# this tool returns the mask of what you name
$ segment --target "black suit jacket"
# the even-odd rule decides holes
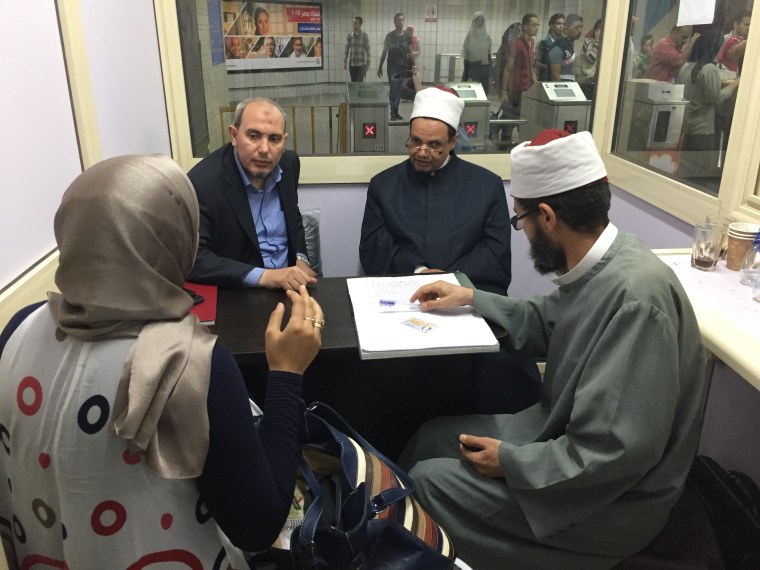
[[[187,280],[202,283],[212,283],[226,288],[243,289],[242,277],[254,267],[263,267],[263,262],[256,231],[245,189],[234,156],[234,147],[228,143],[205,158],[187,173],[197,193],[200,209],[199,246],[195,264]],[[295,265],[297,252],[306,253],[306,248],[301,215],[298,206],[297,189],[300,172],[300,159],[294,151],[285,150],[279,163],[283,173],[277,189],[286,221],[288,244],[288,265]]]

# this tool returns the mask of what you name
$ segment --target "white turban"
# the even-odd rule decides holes
[[[604,165],[590,133],[586,131],[572,134],[556,129],[547,129],[538,134],[532,141],[521,143],[511,151],[511,175],[510,192],[513,197],[530,199],[554,195],[605,180],[607,175]]]
[[[429,118],[439,120],[447,124],[453,128],[457,129],[465,103],[452,89],[439,86],[422,89],[415,94],[413,109],[410,120],[418,117]]]

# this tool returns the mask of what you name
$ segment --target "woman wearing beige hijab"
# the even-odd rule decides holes
[[[198,237],[198,205],[192,185],[175,162],[162,156],[125,156],[105,160],[80,175],[67,190],[55,218],[55,233],[61,256],[55,280],[61,294],[49,294],[48,303],[28,308],[12,319],[0,339],[0,526],[10,568],[42,563],[73,568],[115,568],[142,567],[161,562],[176,562],[192,568],[246,568],[244,551],[260,551],[274,542],[286,519],[292,501],[299,456],[300,399],[302,375],[319,349],[323,313],[305,289],[288,293],[292,306],[291,319],[282,331],[283,304],[273,311],[265,337],[270,372],[264,416],[257,426],[242,377],[232,355],[188,312],[193,302],[181,287],[193,263]]]
[[[480,12],[474,12],[470,28],[465,38],[461,53],[464,63],[462,81],[475,81],[480,82],[487,96],[490,85],[490,71],[492,47],[492,41],[485,27],[485,16]]]

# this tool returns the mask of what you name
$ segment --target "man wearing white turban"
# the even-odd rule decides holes
[[[368,275],[450,272],[459,271],[465,274],[476,287],[505,296],[511,279],[511,262],[509,216],[503,182],[496,174],[459,158],[453,150],[459,137],[457,130],[465,102],[451,89],[439,86],[421,90],[415,97],[407,143],[409,159],[374,176],[369,183],[359,249],[362,267]],[[504,351],[497,354],[478,356],[479,372],[472,387],[479,400],[478,411],[482,413],[517,411],[534,403],[538,399],[540,377],[534,360],[517,358]]]
[[[411,297],[426,311],[469,304],[508,331],[508,343],[518,354],[546,358],[541,402],[516,414],[443,417],[424,424],[402,455],[402,464],[411,465],[418,498],[436,520],[449,529],[460,556],[479,570],[510,568],[604,569],[647,546],[662,528],[681,493],[698,445],[706,386],[704,353],[696,318],[678,278],[637,237],[618,231],[608,218],[610,195],[605,169],[590,134],[549,130],[513,149],[511,192],[514,198],[513,228],[526,230],[536,268],[541,273],[556,272],[558,289],[548,296],[519,300],[439,282],[421,288]]]
[[[511,279],[509,216],[503,183],[497,175],[481,167],[460,159],[453,150],[459,137],[457,130],[465,103],[453,90],[439,86],[423,89],[416,95],[410,121],[410,133],[407,143],[409,159],[374,176],[369,184],[360,241],[360,262],[368,275],[462,271],[480,288],[505,295]]]

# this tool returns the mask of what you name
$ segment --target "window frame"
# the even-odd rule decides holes
[[[729,215],[743,221],[760,222],[760,181],[758,177],[760,161],[760,138],[754,135],[760,124],[760,98],[753,96],[749,87],[739,88],[734,115],[746,119],[733,124],[719,193],[716,197],[611,153],[614,136],[616,114],[627,39],[627,24],[631,0],[606,2],[604,29],[604,51],[600,60],[599,79],[592,134],[607,168],[610,182],[623,190],[688,223],[694,223],[708,215],[720,219]],[[202,159],[192,156],[175,0],[154,0],[165,89],[170,136],[174,157],[187,170]],[[399,155],[385,155],[376,157],[326,156],[302,156],[301,184],[326,184],[367,183],[374,174],[399,162]],[[505,180],[510,180],[511,160],[509,154],[468,154],[465,159],[489,169]],[[748,37],[746,63],[743,70],[742,83],[751,86],[760,80],[757,69],[760,34],[756,32]]]
[[[745,118],[733,123],[718,196],[714,196],[612,153],[617,109],[627,41],[627,27],[631,0],[617,2],[608,2],[605,21],[604,51],[600,63],[600,84],[608,87],[598,90],[593,136],[602,153],[611,183],[625,191],[688,223],[700,221],[708,215],[716,219],[732,216],[739,220],[760,223],[760,188],[758,184],[758,167],[760,163],[760,139],[754,134],[760,125],[760,98],[752,97],[751,88],[760,79],[756,67],[760,32],[749,35],[742,77],[743,88],[738,89],[735,116]],[[612,57],[605,57],[612,49]]]
[[[192,153],[183,66],[182,67],[180,40],[175,0],[154,0],[159,45],[164,82],[171,145],[174,157],[186,170],[199,163],[202,157],[194,157]],[[331,184],[368,183],[371,177],[381,171],[399,163],[399,155],[365,156],[360,157],[344,156],[304,156],[300,158],[302,166],[300,184]],[[507,154],[467,154],[466,159],[491,170],[505,180],[510,178],[510,162]]]

